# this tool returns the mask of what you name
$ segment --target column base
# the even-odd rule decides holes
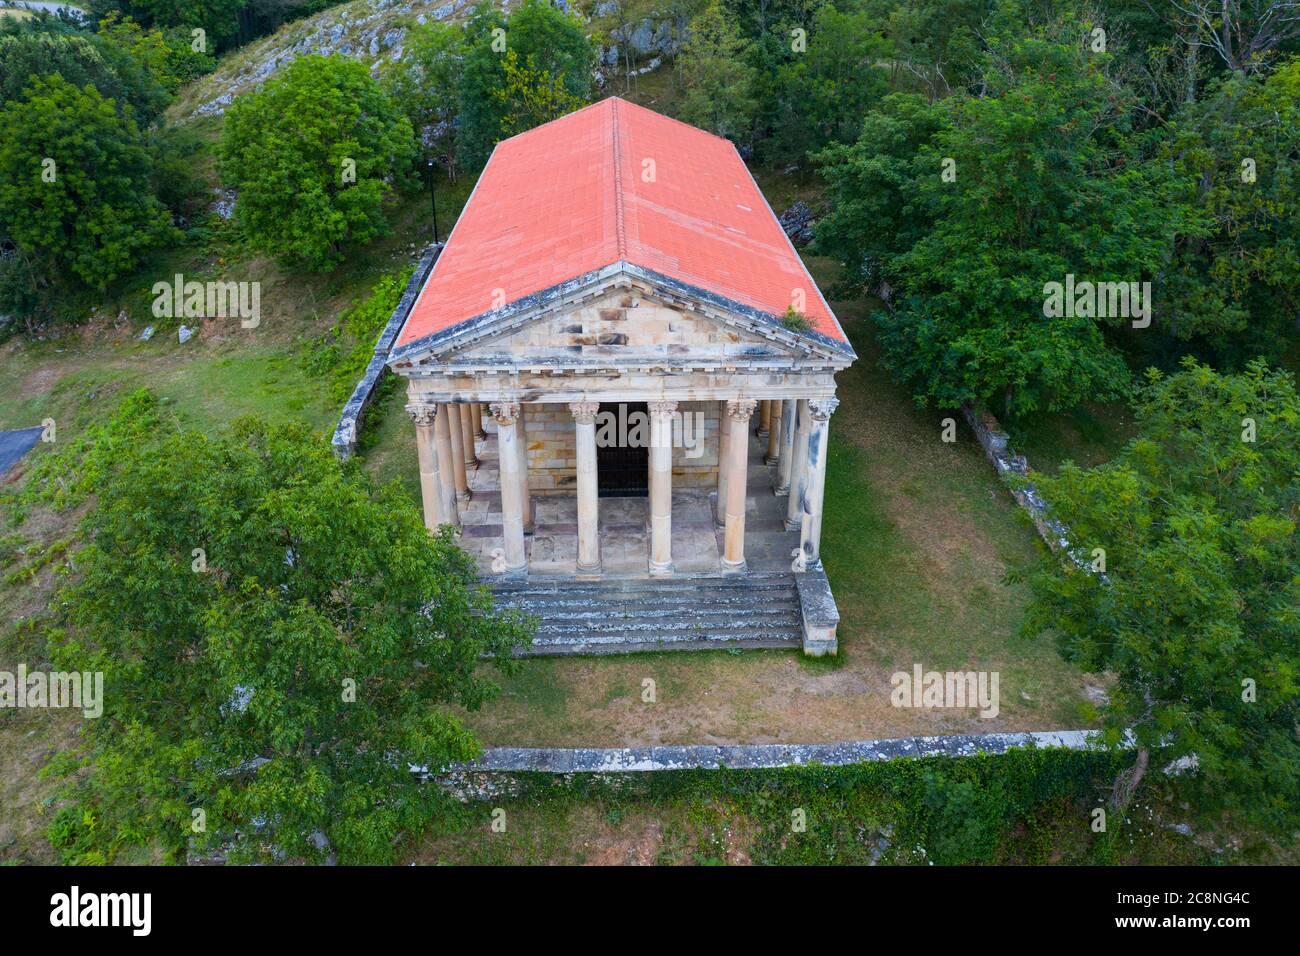
[[[727,561],[725,558],[721,560],[721,570],[724,575],[742,575],[748,572],[747,562],[743,560],[735,563]]]
[[[474,438],[479,441],[486,441],[488,436],[484,430],[479,430],[474,434]]]
[[[457,492],[457,500],[462,503],[470,501],[472,497],[472,492],[468,490],[461,492]]]
[[[648,565],[649,574],[656,577],[663,576],[668,576],[675,573],[675,568],[672,562],[661,564],[649,560]]]
[[[575,568],[575,576],[584,579],[597,579],[601,577],[602,573],[602,563],[598,563],[589,567],[585,567],[579,564]]]
[[[769,429],[765,428],[760,428],[756,430],[756,436],[760,439],[766,440],[769,435]]]
[[[790,493],[790,488],[788,485],[783,487],[778,487],[774,489],[774,495],[778,497],[788,497]],[[793,530],[792,528],[787,530]]]
[[[470,470],[477,471],[481,465],[481,461],[476,457],[468,460],[465,463],[467,469]]]
[[[823,572],[824,568],[820,558],[809,561],[804,560],[803,555],[799,554],[792,562],[792,571],[797,573],[818,572]]]
[[[800,519],[793,520],[787,518],[784,522],[784,527],[787,532],[800,531],[802,527],[802,520]]]
[[[779,457],[764,456],[763,463],[768,466],[773,466],[777,465],[779,461]]]

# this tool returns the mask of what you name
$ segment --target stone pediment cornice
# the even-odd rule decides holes
[[[782,318],[628,262],[616,262],[481,314],[407,344],[389,354],[388,366],[401,374],[437,367],[441,370],[493,368],[494,363],[466,353],[485,342],[617,290],[639,288],[664,303],[713,320],[741,332],[767,340],[787,357],[776,363],[769,354],[761,364],[846,368],[857,358],[850,345],[811,330],[793,330],[784,326]],[[578,371],[617,368],[657,368],[665,366],[665,359],[629,356],[625,359],[604,356],[598,360],[558,357],[546,360],[546,367]],[[693,363],[687,354],[673,358],[672,367],[714,367],[744,364],[743,355],[724,363],[712,358]]]

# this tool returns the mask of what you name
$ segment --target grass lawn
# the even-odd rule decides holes
[[[805,742],[912,735],[1079,727],[1085,725],[1084,676],[1062,661],[1049,641],[1018,638],[1027,589],[1003,582],[1009,567],[1039,560],[1044,548],[968,433],[955,446],[940,441],[941,421],[952,413],[918,410],[881,369],[865,316],[870,302],[832,302],[854,342],[861,359],[839,378],[840,408],[832,420],[823,555],[841,613],[839,659],[813,660],[785,651],[713,652],[528,660],[521,674],[504,682],[502,696],[476,713],[462,715],[484,744],[524,746],[633,746],[686,743]],[[903,710],[890,705],[890,676],[917,663],[933,668],[1000,672],[1001,714],[984,720],[971,711]],[[414,499],[418,496],[412,429],[395,401],[375,423],[377,441],[367,455],[376,475],[401,479]],[[833,264],[811,260],[816,279],[826,288],[833,277]],[[646,678],[656,681],[656,703],[642,703],[640,691]]]

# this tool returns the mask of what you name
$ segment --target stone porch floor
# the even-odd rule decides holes
[[[774,496],[775,467],[763,464],[766,442],[760,442],[751,428],[749,436],[745,555],[750,572],[766,573],[789,571],[793,552],[799,547],[799,531],[787,532],[783,527],[788,498]],[[492,580],[493,549],[504,549],[495,421],[484,415],[487,440],[476,442],[476,453],[481,465],[467,477],[473,497],[460,508],[463,528],[459,544],[476,557],[481,574]],[[673,494],[672,553],[677,574],[712,576],[722,574],[723,532],[715,527],[712,516],[715,491],[703,489],[675,489]],[[599,498],[599,531],[604,578],[649,578],[648,563],[647,497]],[[536,531],[525,539],[530,577],[571,576],[576,572],[577,505],[575,492],[532,496]]]

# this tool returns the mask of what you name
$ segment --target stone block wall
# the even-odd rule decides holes
[[[534,494],[573,494],[576,490],[576,436],[573,417],[567,404],[525,404],[523,410],[529,466],[529,489]],[[682,423],[673,450],[673,488],[715,488],[717,479],[719,402],[680,402],[677,414]],[[681,447],[681,442],[690,440],[695,447]],[[644,430],[648,441],[648,423]]]

